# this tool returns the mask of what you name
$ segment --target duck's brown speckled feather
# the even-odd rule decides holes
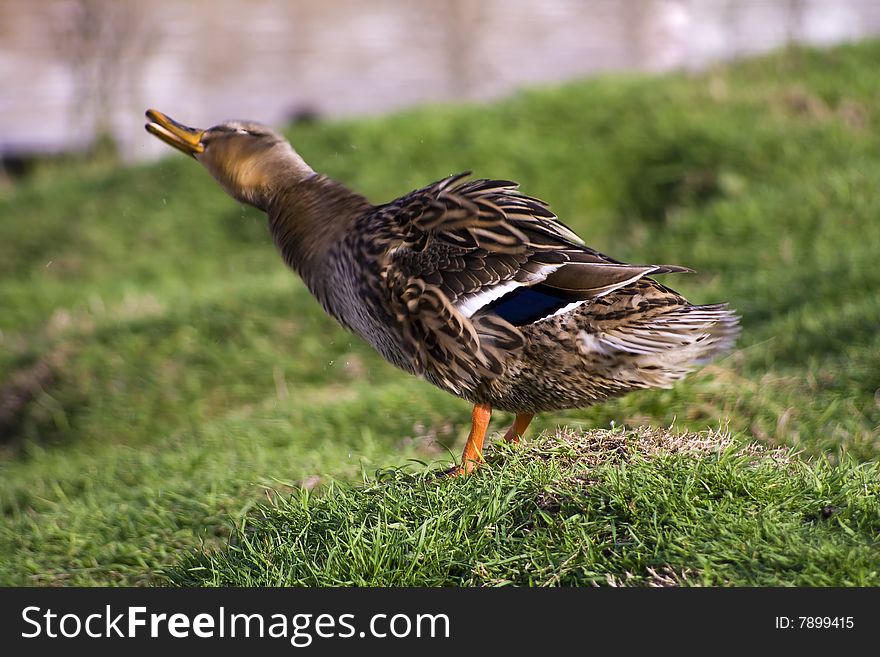
[[[330,314],[369,342],[392,363],[474,403],[486,403],[505,410],[525,412],[584,406],[640,388],[669,386],[698,364],[732,345],[737,331],[737,317],[723,306],[692,306],[677,293],[645,276],[687,270],[682,267],[622,264],[588,247],[539,200],[521,194],[510,181],[468,180],[460,173],[381,206],[360,206],[357,216],[326,215],[327,224],[348,222],[344,237],[326,253],[318,284],[309,285]],[[539,284],[580,304],[573,310],[517,326],[479,303],[469,309],[467,300],[492,298],[495,293]],[[270,220],[278,242],[277,233],[288,221]],[[307,282],[316,278],[302,271]]]

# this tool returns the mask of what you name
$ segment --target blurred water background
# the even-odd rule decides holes
[[[604,71],[699,70],[717,61],[762,52],[793,42],[825,45],[862,38],[880,31],[880,2],[873,0],[376,0],[367,3],[353,0],[213,0],[132,2],[116,0],[0,0],[0,158],[9,171],[32,156],[89,149],[102,140],[126,160],[147,159],[166,152],[166,147],[142,131],[144,108],[155,106],[193,125],[210,125],[229,118],[249,118],[275,125],[317,117],[373,114],[429,101],[466,100],[480,101],[502,96],[521,86],[550,83]]]

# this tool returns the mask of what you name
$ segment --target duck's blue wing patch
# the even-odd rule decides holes
[[[539,284],[531,287],[519,287],[487,305],[484,309],[498,315],[514,326],[523,326],[543,319],[562,309],[573,302],[572,297],[559,290]]]

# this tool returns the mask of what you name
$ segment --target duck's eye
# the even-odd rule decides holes
[[[237,128],[235,132],[239,134],[243,134],[248,135],[246,134],[251,134],[248,130],[241,128]]]

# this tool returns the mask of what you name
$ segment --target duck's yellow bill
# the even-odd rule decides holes
[[[204,151],[204,145],[201,141],[205,131],[200,129],[192,128],[179,123],[157,110],[150,109],[145,113],[149,121],[145,126],[146,130],[166,143],[187,154],[193,156]]]

